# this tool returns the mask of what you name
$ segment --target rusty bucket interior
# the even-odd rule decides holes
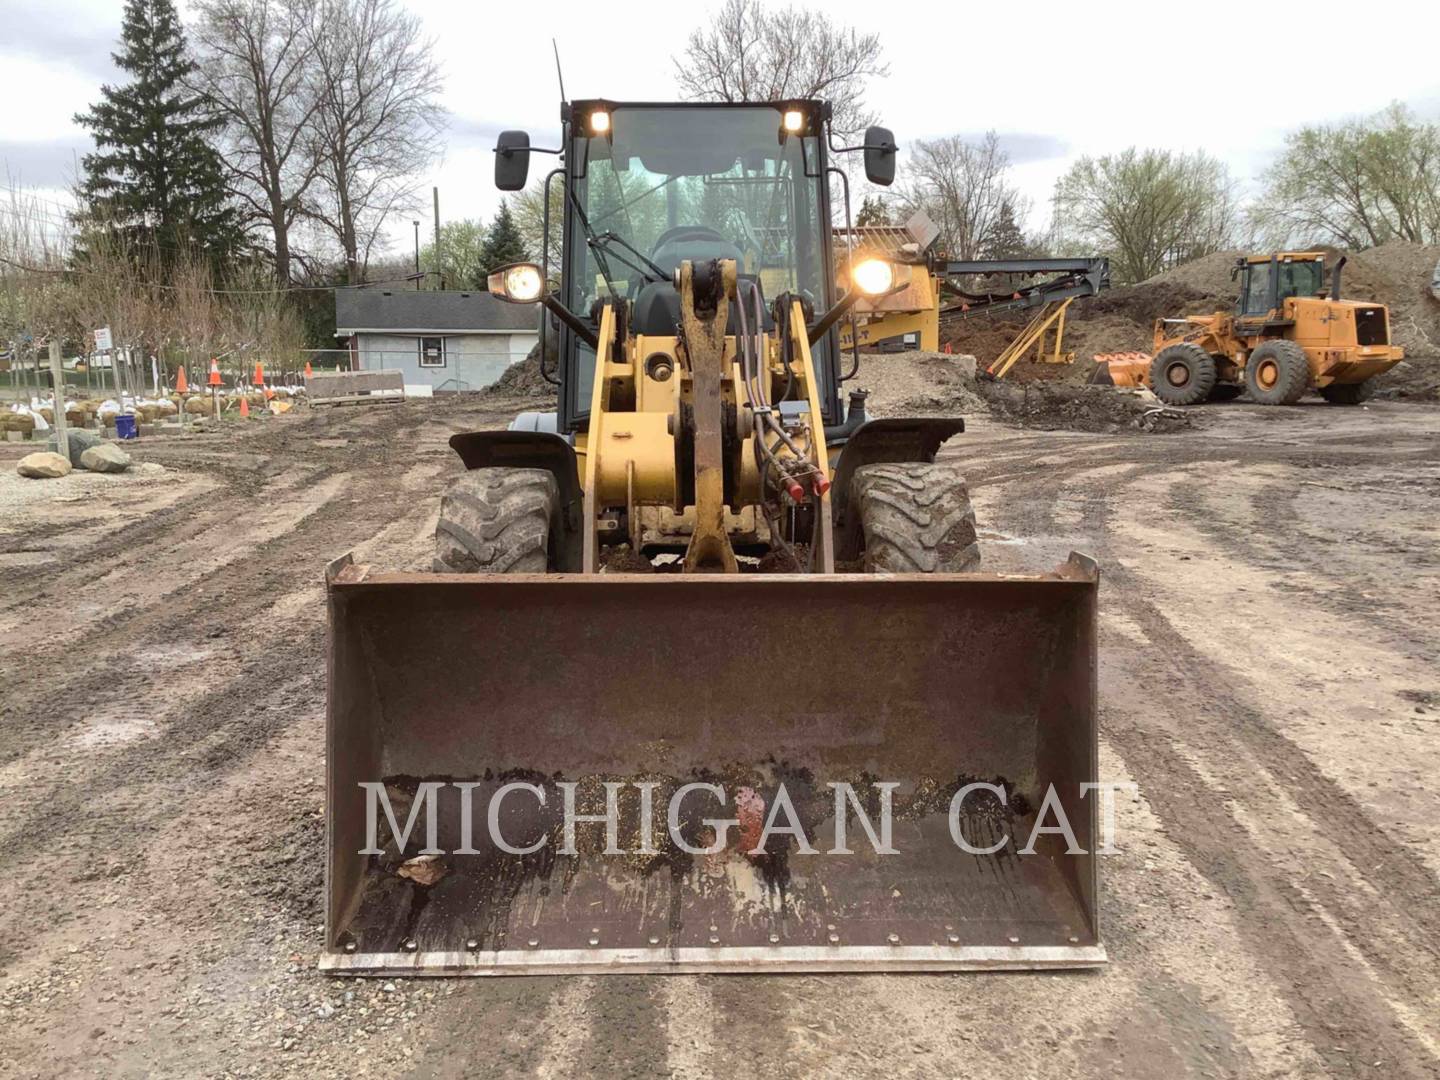
[[[1105,960],[1096,913],[1096,806],[1081,784],[1096,781],[1096,569],[1078,556],[1050,575],[598,575],[494,576],[376,573],[342,558],[328,572],[330,613],[325,970],[362,974],[948,970],[1095,966]],[[1050,790],[1076,841],[1047,831],[1022,855]],[[567,797],[575,815],[615,819],[565,826]],[[394,832],[412,823],[402,851]]]

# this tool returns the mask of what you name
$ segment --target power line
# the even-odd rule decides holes
[[[288,292],[330,292],[374,288],[386,285],[408,284],[414,281],[414,275],[349,285],[325,285],[307,286],[301,285],[277,286],[271,289],[223,289],[209,288],[188,290],[184,287],[153,282],[138,283],[145,288],[173,291],[196,291],[218,296],[231,295],[270,295]],[[103,272],[90,270],[40,267],[30,266],[0,255],[0,263],[31,273],[58,275],[106,276]],[[434,275],[434,271],[423,271],[426,276]]]

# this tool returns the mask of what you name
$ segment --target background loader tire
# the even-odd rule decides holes
[[[1373,387],[1370,379],[1359,383],[1343,384],[1333,384],[1320,388],[1319,392],[1328,403],[1343,405],[1358,405],[1370,399],[1373,394]]]
[[[1151,389],[1165,405],[1184,406],[1202,403],[1208,399],[1217,382],[1217,373],[1214,359],[1198,345],[1185,343],[1169,346],[1161,351],[1152,362],[1150,373]]]
[[[879,463],[858,468],[851,482],[851,506],[858,508],[864,539],[863,568],[868,572],[918,573],[952,573],[973,570],[980,562],[974,515],[964,477],[952,463]]]
[[[548,568],[549,537],[559,506],[559,490],[553,473],[542,469],[492,467],[471,470],[454,482],[443,498],[435,534],[436,544],[433,568],[436,572],[465,573],[544,573]]]
[[[1245,381],[1251,400],[1257,404],[1274,405],[1289,405],[1298,401],[1308,386],[1310,375],[1308,362],[1304,349],[1295,342],[1284,340],[1271,340],[1263,343],[1250,354],[1245,367]]]

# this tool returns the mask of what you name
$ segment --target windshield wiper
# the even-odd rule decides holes
[[[587,243],[593,248],[612,243],[619,245],[634,255],[645,264],[643,268],[616,252],[609,252],[617,259],[627,266],[641,274],[647,280],[653,280],[657,282],[665,282],[670,280],[670,276],[657,264],[651,260],[626,240],[614,232],[608,232],[589,237]]]
[[[567,183],[567,195],[575,211],[577,219],[581,225],[587,240],[587,245],[595,254],[597,267],[613,300],[619,301],[619,295],[613,284],[608,264],[605,258],[605,252],[574,192]]]

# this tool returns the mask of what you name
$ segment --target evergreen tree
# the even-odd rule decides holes
[[[207,138],[219,123],[206,101],[186,88],[185,80],[196,68],[187,55],[182,27],[172,0],[127,0],[122,25],[121,51],[112,55],[116,65],[132,77],[124,86],[102,86],[102,100],[74,120],[92,132],[97,152],[84,156],[81,192],[89,225],[124,231],[132,243],[155,245],[164,263],[189,244],[206,252],[217,269],[233,255],[242,241],[237,217],[228,197],[221,160]]]
[[[1016,218],[1014,206],[1008,198],[1001,203],[992,233],[983,247],[982,258],[993,259],[1023,258],[1029,248],[1022,229]]]
[[[528,255],[523,237],[506,202],[502,200],[498,211],[490,226],[480,253],[481,274],[487,274],[502,266],[528,260]]]
[[[889,225],[891,221],[887,209],[879,196],[865,195],[855,221],[857,227]]]

